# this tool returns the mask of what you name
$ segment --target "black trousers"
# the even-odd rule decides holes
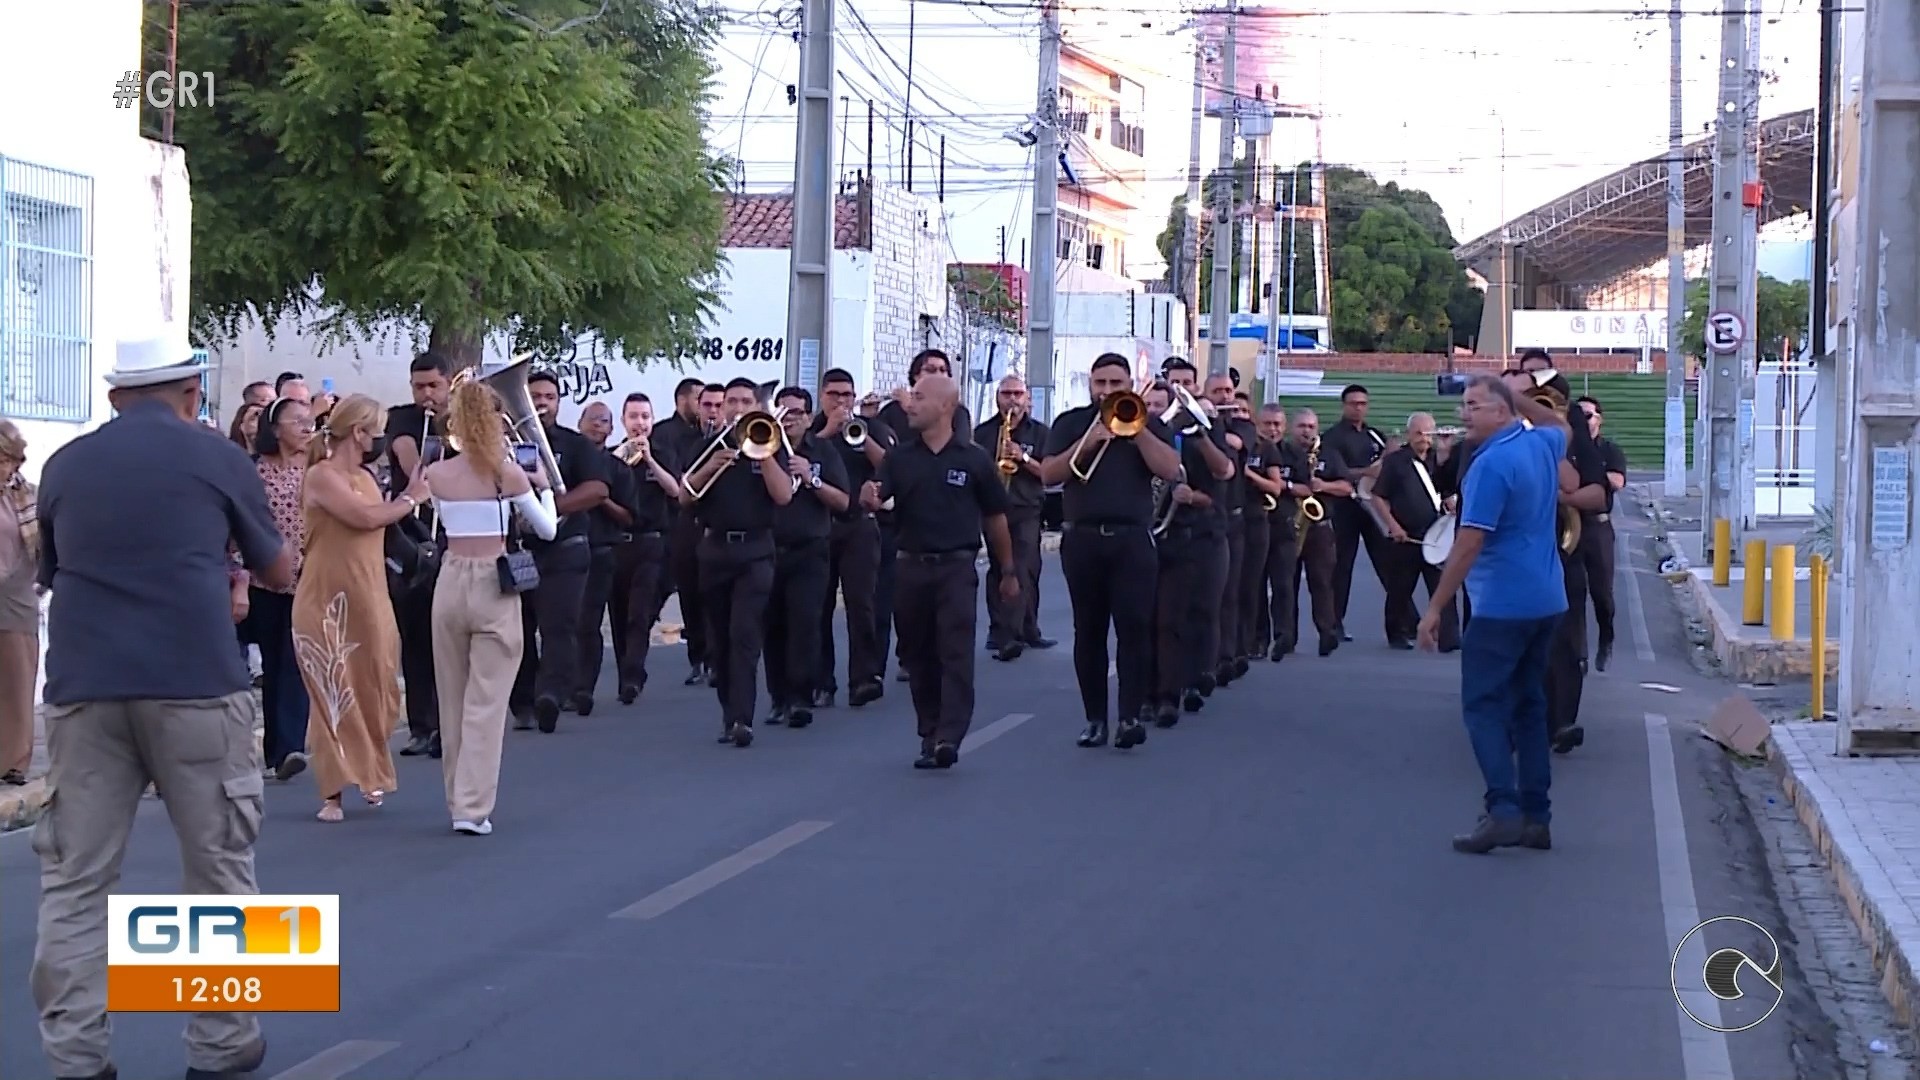
[[[1214,594],[1212,607],[1217,623],[1217,644],[1213,655],[1218,666],[1230,665],[1241,657],[1240,600],[1241,583],[1245,572],[1245,510],[1229,511],[1226,524],[1226,556],[1220,591]]]
[[[590,547],[590,557],[577,630],[579,665],[576,674],[576,691],[592,696],[597,685],[602,668],[606,641],[601,630],[612,598],[616,568],[616,548],[610,545]]]
[[[1383,571],[1387,581],[1387,597],[1390,640],[1415,641],[1422,614],[1415,600],[1416,586],[1424,580],[1429,600],[1441,577],[1441,569],[1427,564],[1420,543],[1391,543],[1382,553],[1386,561]],[[1441,614],[1438,643],[1441,649],[1451,651],[1459,646],[1459,628],[1455,604],[1450,602]]]
[[[1611,645],[1614,640],[1616,538],[1610,515],[1583,514],[1581,541],[1578,550],[1586,577],[1597,629],[1598,644],[1603,647]]]
[[[1545,677],[1549,734],[1553,735],[1577,725],[1588,663],[1586,624],[1587,576],[1585,566],[1577,548],[1573,556],[1562,555],[1562,561],[1568,607],[1549,647]]]
[[[410,735],[416,738],[429,736],[439,731],[439,717],[432,649],[432,618],[433,588],[429,586],[408,592],[394,603],[394,612],[400,643],[400,665],[404,688],[404,703]],[[267,651],[262,645],[263,663]]]
[[[666,557],[666,540],[661,532],[644,532],[615,549],[613,587],[607,604],[619,685],[643,690],[647,681],[647,665],[652,631],[668,592],[664,584],[670,580]]]
[[[819,613],[826,604],[830,562],[829,540],[823,538],[779,548],[776,553],[770,594],[765,613],[764,665],[767,688],[774,708],[809,706],[820,672]]]
[[[826,588],[819,616],[819,669],[814,685],[828,692],[837,691],[836,650],[833,629],[836,591],[844,604],[848,646],[847,687],[880,681],[884,672],[883,654],[876,612],[876,590],[880,560],[880,531],[872,516],[862,515],[852,520],[834,522],[829,541],[829,558]]]
[[[1299,546],[1291,515],[1268,514],[1268,544],[1265,565],[1266,603],[1257,613],[1259,639],[1289,651],[1297,645],[1297,568]]]
[[[1267,513],[1255,507],[1248,509],[1245,516],[1242,571],[1239,578],[1238,591],[1231,601],[1239,605],[1237,624],[1240,638],[1238,657],[1264,656],[1269,644],[1266,610],[1268,593],[1268,567],[1271,551],[1271,530]]]
[[[979,582],[974,551],[931,556],[900,553],[896,559],[895,609],[902,667],[906,671],[923,751],[939,744],[961,745],[970,728],[975,707],[976,641]]]
[[[879,548],[874,593],[874,607],[877,649],[880,660],[880,674],[884,677],[887,652],[893,644],[895,569],[898,547],[898,532],[890,515],[879,523]]]
[[[692,513],[683,509],[675,518],[668,535],[671,589],[679,595],[683,627],[682,632],[690,665],[700,667],[707,665],[708,620],[703,609],[703,593],[699,579],[700,561],[697,554],[703,532]],[[667,594],[662,595],[663,606]]]
[[[293,595],[249,587],[249,612],[242,626],[244,640],[259,646],[262,663],[263,747],[266,767],[277,768],[291,752],[305,752],[310,703],[298,665],[292,630]]]
[[[1008,526],[1012,544],[1013,570],[1020,584],[1021,595],[1016,600],[1007,601],[999,594],[999,581],[1006,568],[1001,567],[989,551],[989,565],[986,580],[986,598],[990,619],[987,642],[991,646],[1031,641],[1040,637],[1037,622],[1038,598],[1042,556],[1040,508],[1018,508],[1008,514]]]
[[[1059,555],[1073,611],[1074,636],[1073,649],[1074,668],[1087,720],[1108,722],[1109,629],[1115,640],[1118,717],[1137,718],[1147,700],[1154,654],[1154,611],[1158,562],[1153,539],[1146,526],[1079,525],[1068,522]]]
[[[519,715],[542,696],[564,701],[577,685],[579,611],[583,602],[590,565],[591,550],[583,538],[543,546],[534,553],[541,578],[538,588],[522,596],[524,646],[520,668],[509,698],[509,709]]]
[[[1152,702],[1160,706],[1176,701],[1186,689],[1197,686],[1201,674],[1214,672],[1220,639],[1218,606],[1228,561],[1228,538],[1218,534],[1195,534],[1189,529],[1174,527],[1157,543],[1158,569],[1155,592],[1155,639],[1152,664]]]
[[[1294,609],[1286,618],[1286,629],[1296,635],[1290,640],[1297,641],[1298,624],[1297,603],[1301,578],[1304,577],[1309,596],[1313,623],[1317,632],[1322,634],[1339,633],[1340,627],[1336,589],[1337,545],[1336,530],[1326,522],[1309,526],[1295,562],[1293,589],[1295,600]]]
[[[1335,556],[1332,585],[1334,592],[1334,612],[1341,631],[1345,631],[1352,581],[1359,549],[1364,545],[1372,568],[1384,587],[1385,577],[1381,567],[1386,558],[1384,548],[1390,543],[1365,509],[1354,499],[1329,500],[1330,516],[1334,530]],[[1391,636],[1391,618],[1383,611],[1383,623]]]
[[[774,554],[770,535],[760,534],[741,542],[728,542],[721,536],[703,537],[698,549],[702,609],[706,617],[706,639],[710,644],[707,660],[722,711],[722,732],[737,724],[752,726],[756,702],[758,669],[764,641],[765,618],[774,578]]]

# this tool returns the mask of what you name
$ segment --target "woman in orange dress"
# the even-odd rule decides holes
[[[357,786],[368,805],[377,807],[397,785],[389,741],[402,707],[398,678],[398,635],[387,585],[384,552],[384,529],[411,513],[428,499],[424,482],[416,475],[401,498],[387,502],[366,463],[384,426],[384,410],[370,396],[351,395],[332,407],[311,447],[302,495],[307,525],[307,545],[292,611],[293,636],[301,674],[309,695],[308,754],[324,802],[318,819],[334,823],[344,819],[341,797],[345,786]]]

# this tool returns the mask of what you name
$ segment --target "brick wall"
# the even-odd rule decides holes
[[[874,388],[883,391],[906,384],[906,368],[913,354],[923,347],[916,302],[915,270],[919,254],[920,211],[917,197],[898,187],[874,184],[871,196],[871,233],[874,262],[873,308]]]
[[[1332,354],[1283,354],[1277,358],[1282,368],[1416,374],[1430,372],[1437,373],[1447,369],[1447,357],[1437,354],[1398,354],[1384,353]],[[1579,354],[1564,353],[1555,355],[1556,369],[1566,372],[1591,373],[1636,373],[1639,356],[1632,354]],[[1454,357],[1454,370],[1467,373],[1496,371],[1506,363],[1498,357]],[[1665,353],[1655,352],[1651,358],[1653,373],[1665,373]]]

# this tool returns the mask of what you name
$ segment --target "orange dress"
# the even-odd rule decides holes
[[[308,753],[323,798],[331,798],[350,785],[364,792],[393,792],[398,786],[389,741],[402,707],[398,678],[399,638],[387,587],[383,530],[354,530],[313,504],[306,506],[307,542],[292,612],[292,631],[301,675],[309,695]],[[371,504],[382,501],[378,485],[367,471],[355,469],[350,477],[354,493]]]

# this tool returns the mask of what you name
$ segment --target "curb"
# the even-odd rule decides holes
[[[1818,850],[1827,861],[1841,897],[1871,955],[1874,967],[1880,975],[1879,987],[1897,1017],[1915,1039],[1920,1041],[1920,974],[1916,974],[1916,963],[1920,963],[1920,923],[1908,923],[1903,914],[1897,923],[1872,897],[1877,890],[1903,896],[1900,883],[1891,881],[1873,854],[1859,840],[1849,823],[1830,829],[1827,809],[1841,800],[1808,764],[1801,748],[1793,740],[1769,739],[1775,752],[1768,755],[1769,765]]]

